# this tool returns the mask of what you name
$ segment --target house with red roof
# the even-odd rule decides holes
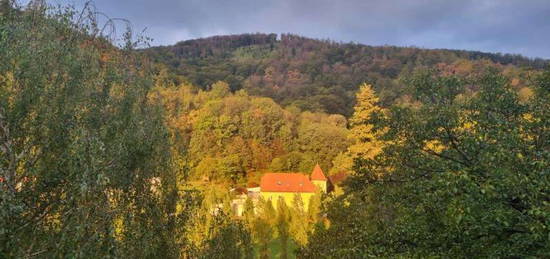
[[[309,200],[318,192],[327,192],[327,184],[328,180],[319,165],[317,163],[310,176],[300,173],[265,173],[261,179],[260,188],[260,196],[265,200],[271,200],[274,207],[276,207],[279,199],[283,199],[287,205],[291,206],[295,204],[295,199],[299,196],[304,204],[304,208],[308,208]]]

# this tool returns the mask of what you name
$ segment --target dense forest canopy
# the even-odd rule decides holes
[[[188,166],[194,179],[229,180],[235,182],[258,181],[247,177],[251,173],[267,170],[289,172],[309,172],[318,163],[328,170],[332,167],[332,162],[338,154],[346,150],[348,143],[347,119],[340,115],[331,115],[323,113],[314,113],[293,108],[284,109],[269,98],[249,96],[244,89],[231,94],[228,84],[218,81],[210,87],[211,91],[204,91],[190,85],[181,85],[175,86],[157,85],[149,98],[164,105],[169,115],[167,124],[181,137],[177,145],[186,150]],[[162,78],[157,77],[158,82],[165,82]]]
[[[365,82],[373,84],[384,107],[400,101],[403,96],[403,85],[399,80],[402,76],[420,68],[438,68],[447,73],[467,75],[481,72],[488,67],[493,67],[517,79],[525,78],[518,75],[532,69],[540,69],[547,65],[548,61],[540,59],[530,59],[517,55],[484,53],[476,51],[438,50],[404,47],[384,46],[376,47],[353,43],[341,43],[325,40],[316,40],[290,34],[261,34],[257,33],[214,37],[180,42],[172,46],[154,47],[144,51],[155,61],[167,66],[172,73],[182,76],[195,86],[206,89],[217,81],[226,81],[232,90],[246,89],[249,94],[270,97],[283,106],[293,105],[305,110],[342,114],[349,117],[353,110],[355,93],[359,85]]]

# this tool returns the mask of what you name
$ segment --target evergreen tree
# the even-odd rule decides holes
[[[264,259],[269,258],[269,244],[273,237],[273,219],[277,215],[270,201],[265,201],[261,198],[258,202],[258,215],[254,218],[252,226],[253,232],[252,232],[256,243],[259,247],[259,252],[260,258]]]
[[[285,259],[289,257],[289,253],[288,249],[290,238],[290,234],[289,223],[291,219],[290,211],[286,203],[282,197],[278,201],[277,210],[276,227],[278,236],[281,246],[281,251],[280,258]]]
[[[371,122],[372,117],[376,114],[380,115],[381,109],[378,105],[379,100],[376,96],[374,91],[370,85],[365,83],[366,84],[361,85],[356,96],[356,104],[354,108],[354,112],[352,117],[350,120],[350,137],[353,141],[353,143],[348,149],[350,156],[354,158],[370,159],[380,153],[382,148],[383,143],[379,139],[379,132]]]
[[[311,222],[309,222],[308,215],[302,199],[301,195],[295,194],[292,207],[290,207],[290,220],[289,224],[290,224],[289,230],[291,234],[293,239],[301,246],[306,245],[308,236],[308,232],[310,231]]]

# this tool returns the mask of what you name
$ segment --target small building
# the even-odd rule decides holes
[[[307,209],[311,198],[317,192],[327,192],[327,184],[328,180],[321,169],[319,165],[316,165],[310,177],[300,173],[267,173],[261,178],[260,189],[260,196],[265,200],[271,200],[274,207],[276,208],[279,199],[281,198],[285,201],[287,205],[292,206],[297,195],[301,198],[305,209]]]
[[[248,188],[240,187],[231,189],[230,192],[235,196],[231,201],[231,207],[234,215],[239,217],[243,216],[247,200],[251,201],[254,208],[254,213],[258,212],[257,211],[257,203],[260,196],[260,187],[259,186],[255,187],[246,187]]]
[[[245,195],[240,195],[231,201],[231,208],[234,214],[235,215],[239,217],[243,216],[245,205],[247,198],[247,196]]]

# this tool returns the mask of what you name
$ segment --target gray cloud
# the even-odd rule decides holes
[[[383,45],[414,46],[430,48],[450,48],[521,54],[526,56],[550,58],[550,1],[545,0],[390,0],[158,0],[95,0],[96,8],[112,17],[122,17],[131,20],[137,31],[147,27],[147,34],[154,39],[153,45],[165,45],[188,39],[223,34],[233,34],[249,32],[258,32],[293,33],[316,38],[329,39],[346,42],[351,41],[372,45]],[[72,3],[82,6],[82,1],[52,0],[51,3]]]

